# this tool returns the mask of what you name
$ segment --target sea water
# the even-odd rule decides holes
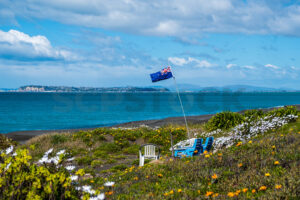
[[[177,94],[169,92],[163,93],[156,92],[152,93],[36,93],[2,92],[0,95],[0,133],[6,133],[14,131],[63,129],[82,128],[106,126],[132,121],[155,119],[160,119],[168,117],[183,116]],[[261,108],[265,108],[288,105],[300,104],[300,92],[256,93],[188,93],[181,93],[182,101],[186,115],[199,115],[216,113],[222,111],[238,111],[248,109]]]

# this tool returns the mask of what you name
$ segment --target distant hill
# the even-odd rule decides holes
[[[23,86],[18,89],[19,92],[92,92],[96,93],[107,92],[167,92],[170,90],[166,88],[156,87],[158,88],[146,87],[102,87],[98,88],[90,87],[78,87],[58,86],[48,86],[30,85],[26,85],[28,86]]]
[[[0,92],[92,92],[96,93],[111,92],[175,92],[176,88],[173,84],[165,87],[161,86],[157,86],[135,87],[131,86],[121,87],[81,87],[59,86],[52,86],[30,85],[22,86],[20,88],[16,89],[0,88]],[[247,85],[230,85],[219,87],[202,87],[197,85],[189,84],[178,84],[178,87],[181,92],[300,92],[300,90],[293,89],[287,88],[275,88],[263,87]]]
[[[178,87],[180,91],[200,92],[294,92],[298,91],[299,92],[300,90],[296,90],[287,88],[272,88],[255,86],[245,85],[231,85],[219,87],[201,87],[196,85],[188,84],[179,84]],[[168,87],[171,91],[176,91],[176,90],[175,86],[172,86]]]
[[[0,88],[0,92],[7,92],[12,91],[16,91],[19,89],[9,88]]]

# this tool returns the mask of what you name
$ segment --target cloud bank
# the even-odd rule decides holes
[[[179,57],[170,57],[169,56],[168,61],[175,65],[179,66],[183,66],[189,64],[194,67],[205,68],[213,67],[215,65],[205,60],[200,60],[195,58],[189,57],[187,59]]]
[[[4,0],[0,5],[1,9],[0,14],[13,21],[17,17],[49,19],[67,24],[71,24],[88,27],[94,27],[145,35],[184,36],[205,33],[236,33],[259,34],[274,34],[300,36],[300,4],[292,4],[285,0],[250,0],[246,1],[234,0],[184,0],[163,0],[159,1],[127,0],[55,0],[51,1],[45,0],[15,0],[14,3]]]
[[[39,35],[35,36],[30,36],[22,32],[16,30],[12,30],[5,32],[0,30],[0,57],[3,58],[18,60],[64,60],[70,59],[74,57],[69,51],[57,49],[52,47],[50,41],[44,36]]]

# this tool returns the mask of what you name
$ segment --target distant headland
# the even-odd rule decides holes
[[[109,92],[167,92],[170,90],[166,88],[159,88],[161,87],[156,88],[152,87],[80,87],[60,86],[50,86],[32,85],[28,85],[26,86],[22,86],[19,88],[15,90],[7,90],[5,91],[16,92],[76,92],[98,93]]]
[[[60,92],[67,93],[65,92],[76,93],[113,93],[136,92],[176,92],[175,86],[171,85],[167,85],[166,87],[160,86],[150,86],[140,87],[136,86],[114,87],[85,87],[63,86],[53,86],[31,85],[26,85],[18,88],[11,89],[7,88],[0,88],[0,92]],[[187,84],[178,84],[178,87],[181,92],[189,92],[212,93],[220,93],[226,92],[224,93],[232,92],[245,93],[268,92],[272,93],[283,92],[300,92],[300,89],[282,88],[275,88],[263,87],[247,85],[230,85],[219,87],[221,86],[209,87],[201,87],[197,85]]]

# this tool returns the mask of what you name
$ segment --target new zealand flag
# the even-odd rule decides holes
[[[165,68],[158,72],[151,74],[150,75],[153,83],[154,82],[155,82],[171,78],[173,77],[171,70],[172,69],[168,66],[169,67]]]

